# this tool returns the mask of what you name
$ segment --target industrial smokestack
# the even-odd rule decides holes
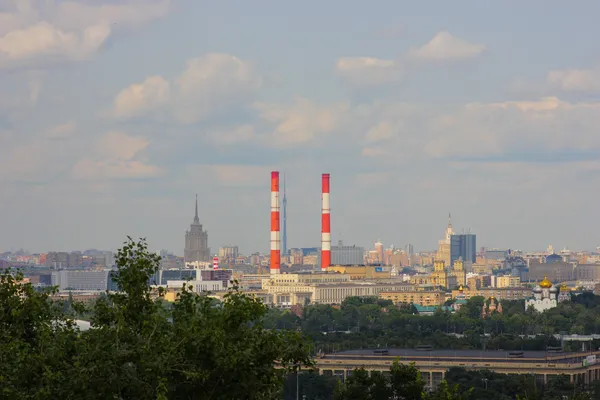
[[[280,274],[280,220],[279,197],[279,172],[274,170],[271,174],[271,222],[270,245],[270,270],[271,274]]]
[[[322,174],[322,222],[321,251],[321,267],[322,271],[326,271],[331,264],[331,241],[330,218],[330,174]]]
[[[216,255],[214,258],[213,256],[213,270],[218,270],[219,264],[219,259]]]

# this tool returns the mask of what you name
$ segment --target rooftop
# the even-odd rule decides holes
[[[415,349],[364,349],[360,350],[350,350],[326,355],[322,358],[329,359],[347,359],[368,358],[372,359],[395,358],[400,358],[400,360],[421,360],[441,361],[459,358],[464,360],[481,361],[487,360],[494,361],[513,361],[516,359],[522,362],[551,359],[562,362],[579,362],[576,360],[590,354],[577,353],[558,351],[517,351],[495,350],[469,350],[427,349],[423,350]]]

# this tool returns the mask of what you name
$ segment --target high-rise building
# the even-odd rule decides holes
[[[451,265],[451,237],[454,233],[451,220],[451,216],[449,212],[448,219],[448,224],[446,229],[445,238],[438,241],[438,249],[436,255],[436,259],[444,262],[447,266]]]
[[[223,259],[230,260],[235,260],[239,255],[239,249],[237,245],[227,245],[220,248],[219,247],[218,257]]]
[[[465,263],[469,263],[474,264],[476,261],[476,234],[455,234],[451,235],[450,242],[450,254],[451,264],[453,265],[456,260],[462,259]]]
[[[381,265],[384,265],[384,247],[383,243],[379,240],[374,244],[374,249],[376,253],[377,261],[375,262]]]
[[[207,231],[203,230],[202,224],[200,224],[198,213],[198,200],[196,195],[195,214],[193,222],[190,226],[190,230],[186,231],[185,238],[184,259],[186,263],[191,262],[208,262],[210,258],[210,250],[208,246],[208,235]]]

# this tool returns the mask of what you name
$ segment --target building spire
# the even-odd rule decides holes
[[[452,227],[451,214],[449,211],[448,218],[448,227]]]
[[[195,210],[194,223],[198,224],[199,223],[198,208],[198,196],[196,193]]]

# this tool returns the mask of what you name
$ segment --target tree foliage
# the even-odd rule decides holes
[[[0,275],[0,398],[19,399],[233,399],[279,399],[286,372],[312,365],[307,342],[299,332],[265,329],[263,322],[267,309],[259,300],[239,292],[234,286],[222,303],[206,296],[199,296],[186,287],[169,308],[160,297],[156,298],[148,284],[159,265],[160,258],[148,251],[145,240],[135,241],[129,238],[118,252],[116,280],[122,291],[101,297],[85,312],[91,316],[91,330],[80,332],[62,305],[49,300],[53,291],[36,291],[31,285],[20,283],[20,276],[7,273]]]
[[[339,306],[319,304],[305,306],[301,317],[287,310],[272,309],[265,315],[265,326],[274,329],[300,330],[308,336],[319,349],[327,352],[336,350],[385,347],[410,348],[423,344],[431,345],[435,348],[461,349],[543,350],[548,346],[559,346],[561,341],[553,336],[559,334],[600,334],[600,297],[590,293],[583,293],[543,313],[524,309],[524,300],[502,301],[503,313],[495,313],[487,318],[481,318],[481,309],[484,302],[483,297],[472,297],[457,313],[437,312],[432,316],[416,314],[412,306],[407,304],[394,305],[372,298],[349,297]],[[592,347],[600,347],[600,341],[596,341]]]

